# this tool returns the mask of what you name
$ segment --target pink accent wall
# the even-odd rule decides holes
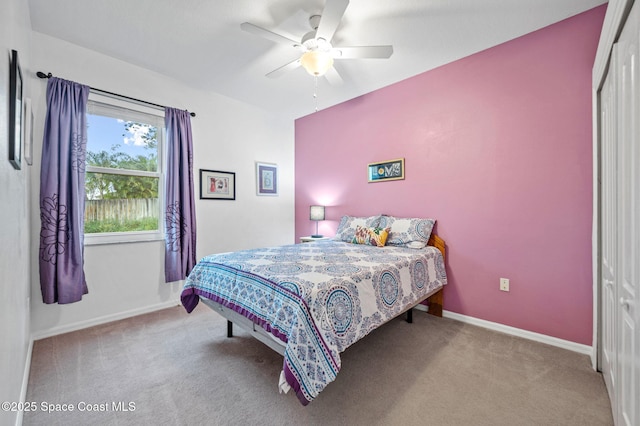
[[[435,231],[447,242],[447,268],[449,283],[445,290],[445,310],[587,345],[592,343],[592,281],[591,258],[592,196],[592,133],[591,72],[606,7],[601,6],[540,30],[317,113],[298,119],[295,126],[296,209],[296,238],[315,233],[315,223],[309,220],[309,205],[325,204],[327,220],[320,223],[319,232],[332,237],[343,214],[362,216],[383,213],[403,217],[429,217],[437,220]],[[367,163],[405,157],[405,180],[367,183]],[[511,292],[499,292],[499,277],[511,279]]]

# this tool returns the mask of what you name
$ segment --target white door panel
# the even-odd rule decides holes
[[[636,426],[640,423],[640,419],[638,411],[640,372],[638,361],[640,355],[638,333],[638,298],[639,238],[640,199],[638,182],[640,162],[638,158],[639,131],[640,95],[639,79],[640,7],[636,4],[632,9],[619,39],[617,56],[619,77],[618,106],[619,125],[618,130],[618,182],[617,189],[618,201],[617,224],[617,267],[616,271],[617,283],[616,296],[618,300],[617,312],[618,334],[616,399],[618,408],[617,417],[618,424]]]
[[[601,170],[600,174],[601,210],[601,290],[600,294],[601,306],[601,368],[612,405],[614,406],[616,399],[617,328],[616,323],[616,312],[617,304],[615,274],[616,266],[616,239],[617,201],[616,197],[617,179],[617,103],[616,46],[614,46],[610,68],[600,93],[599,101],[600,107],[600,158]]]

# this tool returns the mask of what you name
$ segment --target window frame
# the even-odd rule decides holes
[[[158,172],[135,170],[116,169],[86,165],[85,172],[115,174],[130,176],[149,177],[158,178],[158,229],[147,231],[114,232],[100,233],[83,233],[85,246],[92,245],[127,243],[158,241],[165,241],[164,205],[165,201],[164,189],[165,181],[166,130],[164,124],[165,113],[163,109],[124,99],[115,95],[108,95],[91,91],[88,100],[88,106],[92,104],[102,104],[109,108],[123,112],[121,119],[126,120],[133,115],[142,114],[155,117],[157,125],[157,156]],[[127,115],[127,110],[132,112]]]

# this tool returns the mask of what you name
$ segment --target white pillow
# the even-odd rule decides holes
[[[373,228],[377,227],[381,219],[381,215],[366,217],[357,217],[345,215],[342,218],[335,235],[334,240],[350,242],[354,239],[357,226],[368,228]]]
[[[426,245],[426,243],[422,241],[412,241],[408,243],[405,245],[409,248],[417,249],[421,249],[425,247]]]
[[[385,228],[390,227],[390,232],[386,244],[397,246],[405,246],[409,243],[416,241],[422,242],[426,245],[430,237],[435,223],[435,219],[421,218],[399,218],[391,216],[382,216],[380,222],[379,226]]]

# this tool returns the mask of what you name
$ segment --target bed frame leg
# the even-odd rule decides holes
[[[435,316],[439,317],[443,317],[443,289],[440,289],[439,291],[428,298],[429,306],[428,313]]]
[[[412,314],[413,308],[410,308],[407,312],[406,320],[408,323],[412,323],[413,317],[412,319]]]
[[[227,337],[229,338],[233,337],[233,324],[231,321],[227,320]]]

